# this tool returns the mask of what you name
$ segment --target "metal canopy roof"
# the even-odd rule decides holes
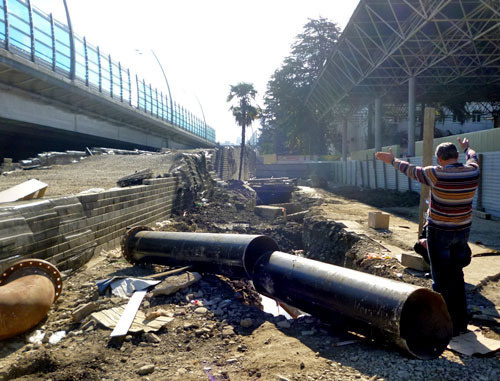
[[[408,78],[415,75],[417,86],[417,100],[421,102],[443,101],[453,99],[468,101],[500,101],[500,0],[361,0],[344,31],[337,46],[328,59],[306,100],[306,104],[320,118],[324,117],[335,105],[342,101],[357,104],[366,104],[383,95],[385,101],[397,103],[408,102]]]

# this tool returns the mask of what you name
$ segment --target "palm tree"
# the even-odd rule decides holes
[[[259,108],[252,105],[252,101],[254,100],[257,93],[252,84],[242,82],[238,84],[230,86],[230,92],[227,98],[227,102],[231,102],[234,99],[238,102],[230,107],[237,124],[242,128],[241,144],[240,163],[238,179],[241,180],[242,169],[243,165],[245,144],[245,133],[246,127],[251,125],[254,120],[258,118],[259,114]]]

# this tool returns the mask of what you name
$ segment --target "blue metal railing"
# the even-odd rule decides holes
[[[85,37],[74,35],[75,65],[75,80],[103,94],[180,128],[204,139],[211,142],[216,140],[215,130],[207,125],[192,113],[176,103],[171,101],[167,96],[137,76],[131,78],[130,70],[121,66],[120,62],[113,61],[111,55],[103,53],[98,46],[94,46],[87,42]],[[71,69],[71,43],[69,29],[65,24],[53,19],[52,14],[47,14],[38,9],[31,7],[30,0],[0,0],[0,47],[32,61],[66,77],[70,79]]]

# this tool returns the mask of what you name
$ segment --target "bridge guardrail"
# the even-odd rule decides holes
[[[130,69],[122,67],[121,63],[113,60],[110,54],[106,54],[100,50],[99,46],[94,46],[85,39],[74,34],[75,66],[75,80],[103,94],[135,108],[211,142],[216,140],[215,131],[191,112],[154,88],[136,75],[132,79]],[[0,0],[0,47],[32,61],[70,79],[71,67],[71,44],[69,28],[65,24],[55,20],[51,14],[47,14],[31,5],[30,1],[18,0]]]

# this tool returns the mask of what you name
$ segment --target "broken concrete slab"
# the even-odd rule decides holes
[[[98,309],[98,304],[94,302],[90,302],[90,303],[83,304],[73,311],[72,316],[72,320],[75,322],[79,322],[89,315],[94,312]]]
[[[306,210],[304,211],[303,211],[291,214],[287,214],[286,217],[287,221],[302,222],[309,211],[310,210]]]
[[[282,208],[283,207],[278,207],[266,205],[262,205],[260,206],[256,206],[254,210],[256,215],[267,218],[275,218],[280,217],[286,215],[286,209]]]
[[[27,200],[35,198],[39,198],[43,197],[48,186],[48,184],[43,183],[36,179],[32,179],[27,181],[10,188],[4,191],[0,192],[0,203],[13,202],[21,200]]]
[[[199,273],[195,272],[187,272],[180,275],[175,276],[171,276],[167,278],[155,287],[153,291],[153,296],[164,295],[170,295],[178,291],[178,290],[186,288],[199,281],[202,277]]]

